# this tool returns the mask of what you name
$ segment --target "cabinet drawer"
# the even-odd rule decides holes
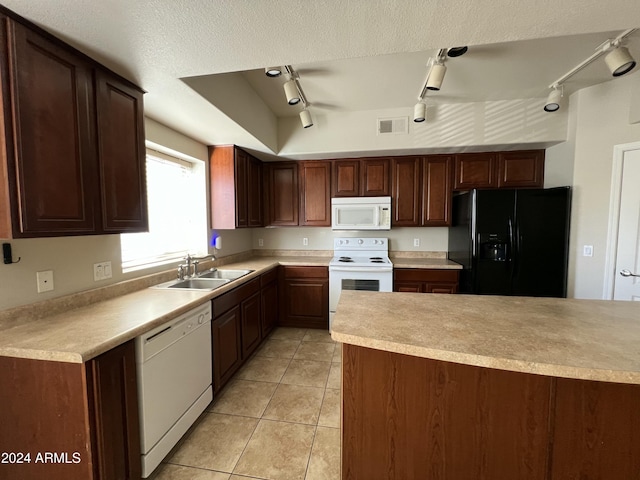
[[[261,288],[263,288],[268,284],[272,282],[277,280],[278,277],[277,272],[277,268],[275,268],[263,274],[260,278],[260,282]]]
[[[288,266],[284,268],[284,274],[285,278],[328,278],[328,268],[326,267],[312,266],[314,267],[290,267]]]
[[[457,270],[419,269],[394,269],[394,280],[399,281],[422,282],[457,282],[459,274]]]
[[[260,289],[260,279],[257,278],[230,291],[216,298],[214,298],[212,302],[214,319],[216,318],[230,309],[238,305],[245,299]]]

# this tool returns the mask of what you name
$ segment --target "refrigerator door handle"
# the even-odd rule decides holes
[[[509,242],[509,249],[508,260],[512,262],[515,258],[515,251],[514,230],[513,220],[510,216],[508,220]]]

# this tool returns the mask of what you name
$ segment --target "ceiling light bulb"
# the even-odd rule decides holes
[[[265,70],[265,74],[269,77],[276,77],[280,76],[282,72],[281,67],[275,66],[277,67],[266,67]]]
[[[287,101],[290,105],[295,105],[299,103],[301,99],[298,90],[295,80],[288,80],[284,85],[284,89]]]
[[[468,47],[466,46],[462,46],[464,47],[455,47],[449,48],[447,52],[447,56],[452,57],[456,57],[460,56],[464,54],[468,51]]]
[[[427,89],[436,91],[440,90],[442,82],[446,72],[446,67],[444,64],[436,63],[432,65],[429,73],[426,85]]]
[[[306,128],[313,126],[313,121],[310,113],[305,107],[300,113],[300,117],[303,127]]]
[[[560,109],[561,102],[562,96],[562,92],[560,89],[554,88],[549,94],[547,101],[543,109],[547,112],[554,112]]]
[[[417,123],[424,122],[426,118],[426,107],[425,103],[419,102],[414,107],[414,116],[413,120]]]
[[[635,67],[636,63],[626,47],[617,47],[608,53],[605,57],[605,62],[614,77],[622,76],[630,71]]]

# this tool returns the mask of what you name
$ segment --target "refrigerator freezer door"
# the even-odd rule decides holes
[[[512,289],[512,295],[550,297],[566,297],[570,196],[570,190],[567,186],[558,188],[527,190],[523,189],[516,192],[515,240],[518,253],[514,263],[514,273]]]

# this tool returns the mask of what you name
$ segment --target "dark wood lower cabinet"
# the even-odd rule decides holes
[[[226,383],[237,370],[240,366],[242,360],[240,334],[241,318],[240,305],[237,306],[213,320],[212,324],[213,374],[214,393],[217,393]]]
[[[434,293],[453,294],[458,292],[459,280],[459,271],[450,269],[403,269],[399,268],[394,270],[394,291],[399,292],[430,293]]]
[[[278,293],[277,270],[273,270],[274,275],[272,280],[266,280],[261,290],[262,309],[261,313],[262,317],[262,335],[264,339],[274,328],[278,320]],[[263,278],[266,276],[270,274],[264,274]]]
[[[611,480],[640,478],[640,386],[566,379],[457,364],[398,354],[344,344],[342,368],[342,479],[461,480],[541,480],[594,479]]]
[[[259,291],[242,302],[241,307],[242,329],[241,328],[242,348],[243,358],[248,358],[251,353],[255,350],[262,340],[261,327],[262,318],[261,317],[261,295]]]
[[[291,267],[283,266],[280,272],[280,315],[277,323],[282,326],[309,328],[328,329],[329,308],[328,303],[328,294],[329,284],[327,267]]]
[[[134,342],[130,341],[84,364],[4,357],[0,357],[0,376],[4,385],[0,392],[0,452],[30,455],[30,463],[0,463],[0,478],[27,480],[136,480],[140,478],[141,468],[135,354]]]
[[[141,459],[135,350],[135,346],[132,340],[90,361],[88,365],[88,376],[90,387],[90,409],[93,413],[94,423],[94,447],[96,461],[94,466],[97,479],[136,480],[141,477]]]

